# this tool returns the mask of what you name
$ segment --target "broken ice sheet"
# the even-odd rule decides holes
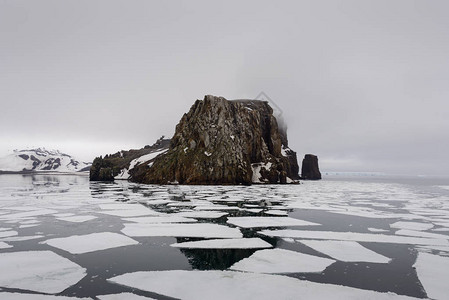
[[[274,227],[299,226],[308,226],[321,225],[319,224],[310,222],[296,219],[288,217],[229,217],[227,223],[243,228],[251,228]]]
[[[317,251],[333,258],[340,261],[349,262],[359,262],[382,263],[389,263],[391,259],[366,248],[356,242],[350,241],[328,241],[306,240],[298,240],[303,244]]]
[[[393,293],[384,293],[336,285],[311,282],[280,275],[259,274],[228,271],[193,271],[176,270],[172,271],[154,271],[127,273],[107,280],[111,282],[167,296],[185,300],[213,299],[218,300],[241,300],[254,299],[261,300],[284,299],[310,299],[371,300],[414,299],[410,297],[397,295]]]
[[[168,215],[167,215],[144,217],[124,218],[124,221],[140,223],[154,224],[163,223],[192,223],[197,222],[195,219],[182,217],[172,214]]]
[[[15,300],[79,300],[85,299],[87,300],[92,298],[78,298],[63,296],[44,295],[40,294],[26,294],[18,293],[0,292],[0,299]]]
[[[49,240],[42,242],[43,243],[66,251],[73,254],[79,254],[102,250],[119,247],[138,244],[138,242],[126,236],[117,233],[105,232],[100,233],[95,233],[84,235],[78,235],[62,238],[49,239]]]
[[[98,295],[97,298],[101,300],[153,300],[153,298],[144,297],[142,296],[130,293],[120,293],[118,294]]]
[[[415,264],[413,265],[416,269],[417,275],[427,294],[427,296],[433,299],[447,299],[448,295],[448,288],[447,281],[449,277],[449,258],[431,254],[419,252]]]
[[[98,211],[98,213],[121,217],[133,217],[144,216],[155,215],[159,215],[159,213],[148,208],[142,206],[142,208],[140,209],[127,209],[121,210],[117,209],[117,210],[102,211]]]
[[[391,228],[401,229],[418,230],[418,231],[422,230],[426,230],[430,229],[434,227],[434,225],[430,223],[408,222],[402,221],[398,221],[398,222],[391,224],[390,225]]]
[[[171,244],[170,246],[178,248],[199,249],[253,249],[272,248],[272,245],[266,242],[259,238],[240,238],[238,239],[214,239],[198,241],[187,242]]]
[[[180,212],[175,214],[174,215],[183,217],[201,219],[217,219],[224,216],[228,215],[228,213],[227,212],[209,211],[188,211],[184,212]]]
[[[144,236],[192,237],[209,238],[242,238],[242,233],[236,228],[232,228],[222,225],[206,223],[201,223],[169,224],[157,224],[127,223],[121,231],[126,235],[135,237]]]
[[[232,270],[260,273],[303,273],[307,272],[320,273],[326,269],[330,265],[336,261],[334,260],[310,255],[288,250],[281,249],[277,249],[261,250],[256,252],[251,256],[240,261],[229,268]]]
[[[340,240],[364,242],[390,243],[420,245],[432,245],[445,246],[449,245],[448,239],[435,239],[403,236],[379,234],[362,233],[352,232],[342,232],[320,231],[292,230],[288,229],[286,230],[263,230],[257,233],[267,236],[274,237],[286,237],[308,239],[335,240]]]
[[[73,262],[50,251],[23,251],[25,252],[0,253],[0,286],[2,287],[22,289],[46,293],[58,293],[75,284],[86,275],[86,270]]]
[[[4,242],[0,241],[0,249],[4,249],[14,247]]]
[[[0,238],[9,237],[18,235],[18,232],[16,231],[10,230],[12,231],[0,231]]]

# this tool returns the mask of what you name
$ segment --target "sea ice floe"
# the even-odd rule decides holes
[[[116,203],[111,203],[99,204],[99,207],[104,210],[136,210],[145,209],[147,208],[143,205],[136,203],[122,203],[114,202]]]
[[[256,299],[261,300],[284,299],[323,299],[351,300],[360,299],[368,300],[417,299],[390,293],[384,293],[336,285],[311,282],[280,275],[248,273],[229,271],[193,271],[175,270],[173,271],[154,271],[130,273],[111,278],[109,281],[119,284],[171,297],[187,300],[211,299],[218,300],[237,300]]]
[[[434,225],[430,223],[408,222],[402,221],[398,221],[398,222],[391,224],[390,225],[391,228],[401,229],[418,230],[426,230],[430,229],[434,227]]]
[[[0,231],[0,238],[9,237],[18,235],[18,232],[16,231],[11,230],[9,231]]]
[[[449,277],[449,257],[444,257],[427,253],[420,252],[414,265],[419,279],[424,288],[426,292],[428,297],[434,299],[448,299],[448,286],[447,281]]]
[[[195,219],[183,217],[178,215],[170,214],[169,215],[144,217],[124,218],[124,221],[140,223],[154,224],[163,223],[192,223],[197,222]]]
[[[144,236],[160,236],[183,237],[219,238],[242,238],[242,233],[236,228],[232,228],[222,225],[206,223],[201,223],[169,224],[157,224],[127,223],[121,231],[126,235],[135,237]]]
[[[35,235],[31,236],[14,236],[3,238],[0,239],[2,241],[10,242],[25,241],[42,238],[45,237],[42,235]]]
[[[401,230],[396,231],[395,234],[400,235],[418,237],[428,238],[439,239],[449,239],[449,235],[440,234],[436,233],[432,233],[420,231],[412,230],[401,229]]]
[[[260,234],[273,237],[286,237],[306,239],[333,240],[340,240],[364,242],[389,243],[423,245],[432,245],[445,246],[449,245],[448,240],[442,239],[434,239],[414,237],[399,236],[395,235],[375,234],[366,233],[344,232],[318,231],[292,230],[264,230],[259,232]]]
[[[14,220],[26,218],[39,216],[57,213],[57,211],[56,210],[48,209],[40,209],[38,210],[34,210],[17,213],[7,214],[9,215],[2,215],[1,214],[0,219],[7,220]]]
[[[155,216],[160,214],[159,213],[148,208],[144,207],[141,208],[143,209],[135,209],[115,210],[103,211],[99,211],[99,213],[115,216],[122,217],[130,217],[147,216],[151,215]]]
[[[52,294],[61,292],[71,286],[75,284],[86,275],[86,270],[73,262],[50,251],[23,251],[25,252],[0,253],[0,268],[3,272],[0,272],[0,287],[28,290]]]
[[[60,220],[70,222],[80,223],[92,220],[97,218],[96,216],[88,215],[77,215],[77,216],[59,217],[56,219]]]
[[[13,300],[81,300],[85,299],[87,300],[92,298],[79,298],[63,296],[46,295],[40,294],[28,294],[18,293],[0,292],[0,299]],[[147,299],[149,298],[144,298]]]
[[[52,215],[59,218],[60,217],[68,217],[76,215],[72,213],[56,213],[58,214],[54,214]]]
[[[98,299],[103,300],[153,300],[153,298],[150,298],[134,294],[130,293],[118,293],[120,294],[116,294],[100,295],[96,296]]]
[[[314,223],[306,221],[296,219],[288,217],[229,217],[227,223],[243,228],[251,228],[274,227],[299,226],[307,226],[322,225],[320,224]]]
[[[229,214],[227,212],[209,211],[187,211],[185,212],[181,212],[174,214],[177,216],[200,219],[217,219],[227,215]]]
[[[4,249],[14,247],[4,242],[0,241],[0,249]]]
[[[268,210],[264,212],[264,213],[268,215],[281,216],[287,216],[288,214],[288,212],[283,210]]]
[[[95,233],[84,235],[78,235],[62,238],[49,239],[41,243],[43,243],[61,249],[73,254],[79,254],[102,250],[125,246],[133,245],[138,244],[138,242],[126,236],[117,233],[107,232],[102,232],[100,233]]]
[[[29,228],[35,227],[41,225],[39,224],[30,224],[26,225],[20,225],[19,227],[20,229]]]
[[[272,248],[272,245],[266,242],[259,238],[240,238],[238,239],[214,239],[198,241],[187,242],[171,244],[170,246],[178,248],[199,249],[255,249]]]
[[[356,242],[350,241],[328,241],[306,240],[300,240],[298,241],[313,249],[328,256],[340,261],[349,262],[359,262],[382,263],[389,263],[391,259],[366,248]]]
[[[326,269],[330,265],[335,262],[335,260],[314,256],[293,251],[275,248],[277,249],[271,249],[256,251],[253,255],[238,262],[229,268],[232,270],[258,273],[303,273],[307,272],[320,273]]]
[[[0,232],[5,231],[9,231],[13,228],[0,228]]]

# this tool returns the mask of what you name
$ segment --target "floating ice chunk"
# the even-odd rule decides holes
[[[181,212],[174,214],[177,216],[185,217],[189,218],[204,219],[217,219],[227,215],[229,214],[227,212],[207,211],[191,211],[189,212]]]
[[[1,214],[0,219],[4,219],[15,220],[24,218],[40,216],[45,215],[58,213],[57,212],[56,210],[48,209],[38,209],[40,210],[24,211],[26,212],[15,213],[6,215],[2,215]]]
[[[80,223],[92,220],[97,218],[96,216],[88,215],[78,215],[80,216],[76,216],[60,217],[56,219],[60,220],[70,222]]]
[[[42,242],[49,245],[66,251],[73,254],[79,254],[125,246],[138,244],[138,242],[130,238],[120,234],[116,233],[106,232],[100,233],[95,233],[84,235],[78,235],[62,238],[49,239],[49,240]]]
[[[240,210],[252,213],[257,213],[255,214],[262,212],[263,210],[264,209],[256,208],[244,208]]]
[[[431,254],[427,253],[418,253],[417,259],[414,265],[419,279],[424,288],[426,292],[428,297],[434,299],[447,299],[448,295],[448,289],[447,280],[449,277],[449,258]]]
[[[24,241],[36,239],[42,238],[45,236],[41,235],[36,235],[32,236],[14,236],[2,238],[1,237],[1,241],[12,242],[20,241]]]
[[[445,246],[449,245],[448,240],[440,239],[433,239],[392,235],[363,233],[345,232],[317,231],[293,230],[264,230],[259,232],[260,234],[273,237],[286,237],[308,239],[338,240],[365,242],[390,243],[420,245],[432,245]]]
[[[53,216],[58,217],[68,217],[76,215],[72,213],[56,213],[58,214],[53,214]]]
[[[40,294],[26,294],[16,293],[0,292],[0,299],[15,300],[73,300],[92,299],[90,298],[78,298],[63,296],[44,295]]]
[[[264,213],[268,215],[281,216],[288,216],[288,212],[287,211],[279,210],[268,210],[264,212]]]
[[[130,293],[120,293],[118,294],[99,295],[95,297],[99,298],[97,299],[104,300],[125,300],[123,299],[130,300],[155,300],[152,298],[144,297],[142,296]]]
[[[430,223],[408,222],[402,221],[398,221],[398,222],[391,224],[390,225],[391,228],[403,229],[416,230],[426,230],[430,229],[434,227],[434,225]]]
[[[105,204],[100,204],[99,207],[104,210],[136,210],[145,209],[147,208],[143,205],[135,203],[107,203]]]
[[[292,218],[288,217],[229,217],[227,223],[240,227],[247,228],[275,227],[298,226],[306,226],[321,225],[319,224],[310,222]]]
[[[0,253],[0,268],[3,272],[0,272],[0,286],[4,287],[28,290],[46,293],[58,293],[63,291],[69,287],[75,284],[86,275],[86,270],[73,262],[50,251],[23,251],[25,252]]]
[[[197,221],[191,218],[187,218],[179,216],[172,214],[168,214],[170,215],[158,216],[143,217],[127,218],[122,219],[125,221],[141,223],[153,224],[164,223],[192,223],[197,222]]]
[[[220,239],[197,241],[171,244],[170,246],[178,248],[201,249],[253,249],[272,248],[272,245],[266,242],[259,238],[243,238],[239,239]]]
[[[39,224],[30,224],[26,225],[20,225],[19,227],[20,229],[29,228],[35,227],[41,225]]]
[[[18,234],[18,232],[16,231],[10,230],[12,231],[0,231],[0,238],[8,237],[13,236],[19,235]]]
[[[133,217],[144,216],[155,215],[159,215],[159,213],[150,209],[143,207],[144,208],[138,210],[134,209],[124,210],[115,210],[103,211],[99,211],[99,213],[115,216],[122,217]]]
[[[9,231],[13,228],[0,228],[0,232],[5,231]]]
[[[319,252],[327,255],[337,260],[348,262],[359,262],[382,263],[389,263],[391,259],[368,249],[360,245],[359,243],[351,241],[327,241],[305,240],[298,241],[313,249]]]
[[[371,232],[389,232],[389,230],[382,229],[376,228],[366,228]]]
[[[128,273],[109,279],[109,281],[138,289],[185,300],[213,299],[218,300],[237,300],[256,299],[261,300],[284,299],[319,299],[346,299],[350,300],[361,299],[367,300],[416,299],[410,297],[397,295],[392,293],[384,293],[329,284],[323,284],[300,280],[286,276],[225,271],[192,271],[176,270],[174,271],[155,271]]]
[[[429,238],[442,239],[449,239],[449,235],[438,234],[436,233],[432,233],[420,231],[410,230],[402,229],[397,231],[396,230],[395,234],[400,235],[410,236],[417,237]]]
[[[330,265],[336,261],[334,260],[310,255],[288,250],[280,249],[271,249],[267,250],[261,250],[256,252],[251,256],[240,261],[229,268],[232,270],[260,273],[302,273],[307,272],[320,273],[326,269]]]
[[[235,206],[220,205],[216,205],[210,204],[212,205],[197,206],[194,208],[195,210],[206,211],[215,211],[217,210],[222,211],[239,210],[239,208]]]
[[[137,237],[142,236],[161,236],[184,237],[218,238],[242,238],[242,233],[236,228],[232,228],[222,225],[203,223],[196,223],[192,224],[188,223],[184,224],[144,224],[136,223],[138,224],[127,223],[122,230],[123,233],[129,236]]]
[[[4,242],[0,241],[0,249],[4,249],[14,247]]]

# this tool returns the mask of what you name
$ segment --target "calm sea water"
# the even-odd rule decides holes
[[[370,228],[385,230],[381,234],[394,235],[396,230],[389,225],[398,221],[411,220],[407,215],[417,216],[418,223],[423,220],[434,223],[435,227],[426,232],[449,236],[449,180],[445,178],[372,176],[366,177],[329,177],[320,181],[304,182],[299,185],[269,185],[245,187],[235,186],[162,186],[140,185],[122,181],[114,183],[89,182],[87,176],[56,175],[0,175],[0,228],[9,228],[18,232],[18,237],[30,237],[24,240],[6,241],[12,248],[0,249],[0,253],[49,250],[87,269],[87,275],[75,285],[69,287],[58,295],[82,297],[93,297],[104,294],[127,292],[159,299],[171,298],[110,283],[106,279],[122,274],[139,271],[170,270],[226,270],[235,263],[252,255],[256,249],[229,250],[217,249],[203,250],[181,249],[170,247],[172,243],[200,240],[200,238],[154,237],[132,237],[140,244],[80,254],[72,254],[40,242],[53,238],[81,235],[97,232],[120,232],[128,221],[123,217],[105,214],[99,205],[111,203],[138,203],[160,213],[169,214],[190,210],[195,211],[194,207],[171,205],[180,202],[185,203],[199,201],[236,207],[236,210],[222,210],[229,214],[217,219],[198,219],[198,222],[214,223],[234,227],[226,223],[228,216],[268,216],[269,210],[284,211],[289,217],[321,224],[307,229],[319,231],[373,233]],[[393,244],[377,242],[360,242],[362,246],[392,259],[391,263],[336,262],[321,273],[291,273],[286,276],[322,283],[329,283],[383,292],[389,292],[423,298],[426,294],[413,267],[418,251],[425,251],[447,257],[447,252],[434,249],[425,249],[413,244]],[[240,229],[245,237],[260,237],[275,247],[323,257],[327,256],[291,239],[274,238],[261,235],[260,230],[268,228]],[[34,211],[46,208],[52,212],[29,217],[9,218],[8,216],[24,211]],[[95,219],[82,222],[63,221],[60,216],[69,215],[78,216],[94,216]],[[2,290],[33,294],[33,291],[4,288]],[[215,201],[216,197],[237,201]],[[259,212],[247,210],[249,208],[263,209]]]

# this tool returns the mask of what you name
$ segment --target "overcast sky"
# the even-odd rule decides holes
[[[85,160],[91,160],[96,156],[153,143],[161,135],[172,136],[177,122],[196,100],[209,93],[229,99],[255,98],[262,90],[281,108],[287,121],[290,145],[301,157],[306,153],[318,154],[322,171],[368,171],[392,173],[449,175],[449,1],[374,0],[370,1],[189,1],[39,0],[0,0],[0,152],[2,156],[15,148],[37,147],[56,148]]]

